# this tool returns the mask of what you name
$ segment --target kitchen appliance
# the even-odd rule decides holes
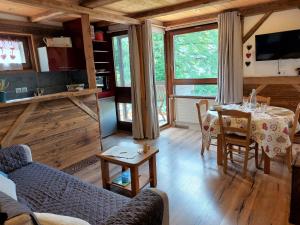
[[[108,80],[106,76],[97,76],[96,79],[96,84],[97,88],[102,88],[102,90],[108,90],[109,88]]]

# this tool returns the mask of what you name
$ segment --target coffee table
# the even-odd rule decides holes
[[[150,150],[147,151],[147,153],[138,153],[139,148],[143,147],[127,147],[115,146],[107,150],[111,155],[105,155],[105,152],[99,153],[96,156],[100,158],[101,162],[101,167],[103,188],[108,189],[112,186],[116,186],[120,188],[129,192],[132,197],[138,194],[139,191],[146,185],[150,183],[150,187],[156,187],[157,183],[156,158],[156,154],[160,151],[154,147],[150,147]],[[115,164],[121,166],[124,168],[129,168],[131,177],[131,184],[124,186],[119,185],[112,182],[113,179],[121,174],[117,174],[116,176],[110,177],[109,172],[109,163]],[[147,160],[149,163],[149,176],[139,175],[138,169],[140,165],[144,164]],[[122,158],[111,156],[112,153],[121,151],[131,153],[136,156],[132,158]]]

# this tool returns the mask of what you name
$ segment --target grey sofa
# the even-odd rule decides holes
[[[32,212],[49,213],[75,217],[82,219],[88,222],[92,225],[108,225],[112,224],[119,225],[168,225],[169,221],[168,214],[168,202],[167,197],[164,193],[154,189],[145,189],[133,199],[128,198],[114,193],[84,182],[74,177],[60,171],[36,162],[32,162],[31,152],[29,147],[24,145],[17,145],[0,150],[0,170],[8,174],[9,178],[16,183],[18,201],[27,206]]]

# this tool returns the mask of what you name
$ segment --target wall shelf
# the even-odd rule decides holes
[[[110,51],[100,50],[95,50],[92,52],[97,53],[108,53]]]

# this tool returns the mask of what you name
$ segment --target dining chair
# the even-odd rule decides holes
[[[259,104],[263,103],[267,104],[269,106],[271,101],[271,97],[266,97],[257,95],[256,98],[257,103],[261,103]],[[250,99],[249,95],[248,97],[244,96],[243,99],[244,100],[245,100],[249,101]]]
[[[197,111],[198,115],[198,118],[201,132],[203,135],[203,123],[202,119],[204,114],[207,113],[208,109],[208,100],[204,99],[201,100],[197,103],[196,104]],[[203,138],[202,138],[201,155],[205,154],[204,153],[204,149],[205,151],[204,147]],[[211,143],[211,142],[210,141],[208,148],[207,146],[208,151],[211,144]],[[201,109],[204,108],[205,108],[205,112]],[[216,139],[213,137],[212,137],[212,138]],[[214,144],[212,144],[212,145],[216,145]]]
[[[223,149],[223,158],[224,168],[223,166],[224,173],[227,173],[228,155],[229,153],[231,161],[234,161],[232,156],[233,152],[242,153],[241,149],[243,149],[244,156],[243,165],[243,177],[246,177],[247,174],[248,160],[254,157],[255,159],[255,164],[258,169],[258,144],[253,141],[250,136],[251,124],[251,113],[248,113],[236,110],[218,110],[220,128],[221,132]],[[237,123],[233,125],[230,121],[234,121],[232,120],[238,121],[239,127],[236,126]],[[250,156],[250,150],[254,150],[255,150],[254,156]],[[239,147],[237,149],[233,147]]]
[[[300,138],[300,131],[296,132],[297,127],[299,122],[300,112],[300,103],[299,103],[296,109],[293,123],[292,128],[290,134],[291,146],[287,149],[286,156],[286,160],[289,171],[291,172],[291,166],[293,158],[292,150],[293,144],[300,144],[299,140]]]

